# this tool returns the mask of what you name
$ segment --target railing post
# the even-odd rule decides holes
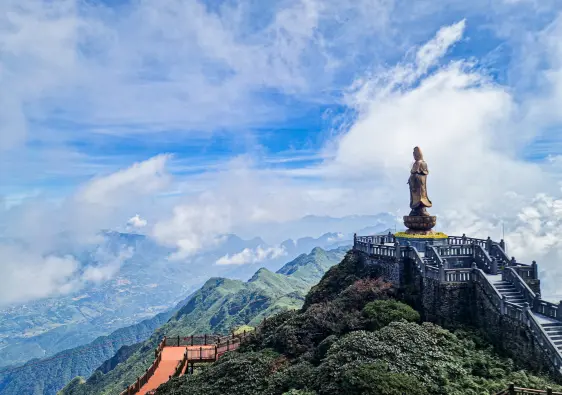
[[[532,261],[532,264],[531,264],[533,272],[533,279],[538,279],[538,266],[536,262],[537,261]]]
[[[496,258],[494,257],[492,257],[491,266],[491,274],[493,275],[497,275],[498,273],[498,263]]]
[[[178,334],[177,339],[177,345],[179,348],[180,344],[180,337]]]
[[[357,239],[357,235],[358,234],[354,233],[353,240],[353,246],[355,250]]]
[[[525,319],[524,323],[528,326],[530,325],[529,321],[529,317],[528,319],[531,309],[530,305],[527,301],[522,303],[522,307],[524,312],[524,319]]]
[[[558,320],[562,321],[562,301],[559,301],[559,303],[557,309],[556,315],[558,319]]]
[[[204,334],[204,345],[207,345],[207,334]]]
[[[465,234],[463,232],[462,239],[462,243],[465,244],[466,244],[466,240],[467,238]]]
[[[200,360],[204,359],[202,357],[202,353],[203,349],[204,348],[200,347]]]
[[[215,356],[214,358],[216,362],[218,359],[218,348],[215,344],[215,349],[214,347],[215,352]]]
[[[230,341],[228,338],[227,343],[227,351],[231,350],[230,349]]]
[[[499,245],[502,249],[505,253],[506,252],[505,243],[503,239],[501,239],[499,243]]]
[[[507,297],[506,295],[502,295],[501,298],[501,302],[500,306],[501,314],[504,315],[506,314],[506,307]]]
[[[439,272],[439,280],[440,282],[444,282],[445,280],[445,271],[444,266],[440,261],[438,266]]]
[[[541,301],[541,297],[540,293],[536,293],[535,296],[533,303],[532,310],[538,312],[539,312],[540,303]]]
[[[489,235],[486,240],[486,251],[489,253],[491,250],[492,245],[492,241]]]
[[[516,395],[515,389],[515,385],[513,384],[509,384],[508,390],[509,394],[510,395]]]
[[[137,378],[136,387],[137,391],[141,390],[140,389],[140,377]]]
[[[546,391],[547,395],[552,395],[553,393],[553,392],[552,388],[548,387],[547,387]]]
[[[509,266],[516,266],[517,264],[515,257],[512,257],[509,263]]]

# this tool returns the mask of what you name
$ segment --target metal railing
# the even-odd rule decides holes
[[[164,337],[155,351],[155,359],[151,365],[141,377],[137,378],[136,382],[125,389],[119,395],[130,395],[138,393],[143,386],[147,383],[157,369],[162,359],[162,355],[164,347],[181,347],[185,345],[186,349],[181,360],[179,360],[174,370],[173,375],[175,377],[182,374],[186,365],[192,362],[210,362],[215,361],[226,352],[236,350],[244,339],[250,334],[245,331],[236,335],[232,334],[227,336],[207,335],[197,335],[185,337],[178,336],[168,337]],[[265,318],[264,320],[261,325],[265,325]]]
[[[131,385],[119,394],[121,395],[129,395],[136,394],[148,381],[152,376],[157,369],[162,358],[162,350],[164,349],[166,342],[166,337],[164,337],[160,343],[155,351],[155,358],[153,362],[149,368],[145,372],[142,376],[138,377],[135,383]]]
[[[508,388],[496,394],[497,395],[562,395],[562,392],[554,392],[550,387],[545,390],[531,389],[527,388],[517,387],[516,388],[514,384],[510,384]]]

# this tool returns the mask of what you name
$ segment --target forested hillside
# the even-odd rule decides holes
[[[117,365],[105,374],[99,369],[86,381],[80,378],[75,379],[61,391],[62,395],[116,394],[135,380],[152,362],[156,345],[163,336],[186,335],[201,333],[223,333],[242,325],[255,325],[265,317],[293,309],[299,309],[302,305],[307,292],[313,284],[317,283],[325,272],[332,266],[340,262],[348,248],[344,247],[335,250],[327,251],[315,247],[309,255],[304,254],[284,266],[276,273],[262,268],[247,282],[222,278],[212,278],[198,291],[189,300],[166,324],[156,330],[148,340],[139,345],[137,350],[132,353],[127,360]]]
[[[357,255],[350,251],[340,264],[331,268],[317,286],[310,291],[303,309],[283,312],[268,320],[238,351],[227,354],[218,361],[194,375],[186,375],[173,379],[158,389],[157,395],[329,395],[338,394],[355,395],[492,394],[504,389],[512,382],[524,387],[562,389],[546,377],[540,376],[540,372],[530,372],[514,365],[513,361],[499,355],[474,331],[467,328],[451,332],[431,323],[421,322],[418,312],[398,300],[399,295],[390,285],[378,279],[376,269],[368,265]]]

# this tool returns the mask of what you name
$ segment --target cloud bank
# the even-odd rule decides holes
[[[0,7],[0,35],[4,55],[0,57],[0,82],[6,95],[0,95],[0,177],[17,187],[3,194],[23,196],[14,168],[40,185],[36,174],[47,172],[50,180],[74,176],[82,182],[52,201],[39,192],[6,207],[0,217],[3,237],[23,244],[2,243],[7,258],[0,264],[13,277],[14,291],[33,280],[38,284],[32,294],[22,294],[21,300],[50,295],[70,284],[110,278],[117,270],[113,264],[88,271],[70,258],[55,254],[62,233],[77,243],[92,243],[100,229],[112,229],[129,222],[161,244],[177,249],[170,258],[188,260],[197,252],[217,246],[221,235],[246,225],[265,235],[272,225],[311,214],[336,216],[393,212],[399,217],[407,208],[407,177],[412,147],[420,144],[430,167],[429,192],[443,232],[499,238],[504,224],[510,253],[523,260],[537,259],[548,275],[544,280],[548,293],[556,291],[560,186],[560,106],[562,99],[562,20],[555,2],[472,2],[470,6],[452,0],[448,3],[456,15],[435,12],[446,7],[432,2],[359,1],[351,3],[311,0],[276,2],[267,7],[254,2],[231,3],[215,8],[197,1],[134,2],[123,5],[121,12],[69,0],[54,3],[7,0]],[[178,159],[165,153],[144,152],[141,159],[107,167],[104,153],[78,150],[77,139],[97,143],[108,137],[157,140],[156,135],[188,140],[198,151],[217,130],[227,129],[246,144],[256,145],[255,131],[313,106],[334,105],[345,108],[337,115],[324,114],[332,122],[319,138],[321,149],[312,149],[312,160],[296,165],[279,166],[267,161],[260,147],[235,158],[229,157],[193,174],[169,174]],[[242,264],[273,256],[276,252],[251,250],[218,259],[224,264]],[[468,44],[485,30],[484,42],[498,41],[497,47],[480,53]],[[493,59],[504,45],[509,47],[510,59],[494,65]],[[39,278],[16,274],[18,268],[43,274]],[[482,26],[477,16],[486,15],[491,24]],[[407,9],[415,22],[399,17]]]
[[[271,259],[275,259],[286,255],[287,253],[283,247],[268,247],[266,248],[259,246],[253,249],[247,248],[236,254],[228,255],[228,254],[220,258],[216,262],[217,265],[238,265],[259,263]]]

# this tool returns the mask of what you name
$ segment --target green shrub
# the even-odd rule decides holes
[[[341,393],[348,395],[398,395],[409,394],[424,395],[429,393],[421,382],[413,376],[400,373],[391,372],[386,364],[379,362],[378,363],[364,364],[348,370],[344,373],[341,385]]]
[[[407,305],[395,300],[375,300],[377,301],[370,302],[363,308],[362,312],[367,322],[367,327],[372,330],[377,330],[386,326],[392,322],[396,321],[405,320],[409,322],[420,322],[420,317],[419,313]]]

